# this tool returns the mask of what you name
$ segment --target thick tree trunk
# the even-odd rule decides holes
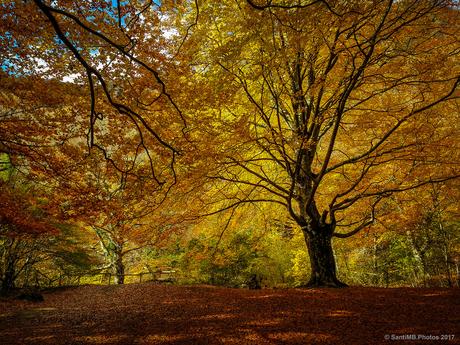
[[[117,253],[116,254],[116,259],[114,264],[115,272],[115,280],[116,284],[124,284],[125,270],[125,268],[123,262],[123,257],[121,254]]]
[[[309,282],[307,283],[307,287],[346,287],[347,285],[337,279],[335,258],[333,253],[332,242],[332,237],[329,231],[318,231],[314,232],[304,232],[305,239],[310,259],[311,275]]]

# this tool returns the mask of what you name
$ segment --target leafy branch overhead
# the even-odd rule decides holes
[[[140,152],[150,161],[151,174],[160,185],[167,182],[164,178],[160,178],[156,167],[158,163],[154,156],[157,149],[151,145],[162,147],[168,152],[171,176],[175,182],[176,176],[174,166],[179,149],[173,139],[162,133],[158,126],[168,125],[172,122],[176,122],[176,136],[186,136],[186,117],[169,91],[161,74],[167,73],[165,69],[173,62],[167,61],[166,52],[159,54],[156,62],[142,50],[152,43],[160,49],[165,39],[161,36],[161,31],[154,27],[148,28],[161,37],[149,37],[144,34],[139,36],[139,29],[146,30],[145,24],[141,24],[140,18],[148,15],[149,19],[157,21],[160,14],[155,3],[151,2],[140,8],[130,5],[117,3],[117,11],[116,15],[103,10],[108,5],[102,1],[99,8],[94,4],[70,4],[64,5],[48,4],[44,1],[36,0],[35,5],[55,32],[54,44],[64,45],[81,67],[79,77],[85,77],[90,97],[89,122],[87,140],[89,148],[95,148],[103,152],[104,156],[122,173],[129,173],[131,168],[126,168],[112,158],[114,152],[98,140],[99,127],[96,122],[103,121],[105,117],[119,115],[129,123],[129,131],[137,131],[138,148],[133,159],[133,164]],[[133,95],[132,84],[141,78],[148,80],[155,94],[147,101],[142,94]],[[156,104],[163,108],[167,108],[168,115],[164,120],[170,123],[156,123],[152,119],[157,109]],[[112,107],[115,113],[105,108],[105,103]],[[128,102],[126,98],[131,96],[135,98]]]

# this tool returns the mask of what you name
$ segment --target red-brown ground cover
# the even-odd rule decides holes
[[[371,288],[258,290],[231,289],[205,286],[171,286],[148,284],[134,284],[123,286],[87,286],[44,292],[45,302],[37,303],[7,299],[0,300],[0,344],[224,344],[418,344],[460,344],[460,289],[451,289]],[[420,336],[433,337],[453,334],[454,339],[421,339]],[[419,340],[401,340],[405,337],[419,337]]]

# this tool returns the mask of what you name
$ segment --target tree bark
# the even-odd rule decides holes
[[[10,264],[9,262],[7,269],[4,274],[1,288],[1,292],[3,293],[7,293],[15,288],[15,272],[14,267],[11,262]]]
[[[321,228],[321,231],[304,231],[304,236],[310,258],[311,274],[310,280],[307,284],[307,287],[346,287],[348,285],[338,280],[337,275],[335,257],[333,252],[332,243],[332,233],[325,228]]]
[[[16,252],[17,242],[15,239],[11,239],[5,248],[6,252],[5,256],[5,260],[1,288],[1,293],[7,293],[11,290],[15,288],[16,268],[17,257]]]
[[[124,284],[125,270],[125,268],[123,262],[123,256],[120,254],[122,253],[115,253],[115,260],[114,264],[115,272],[115,280],[116,284]]]

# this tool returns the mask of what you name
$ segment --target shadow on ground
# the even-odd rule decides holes
[[[382,289],[376,288],[259,290],[226,289],[206,286],[184,287],[143,284],[134,284],[123,286],[86,286],[78,288],[49,291],[44,293],[45,302],[39,303],[11,300],[0,301],[0,343],[7,345],[22,344],[250,344],[384,344],[389,343],[430,344],[423,336],[455,335],[448,344],[460,343],[460,289]],[[448,343],[441,340],[435,343]]]

